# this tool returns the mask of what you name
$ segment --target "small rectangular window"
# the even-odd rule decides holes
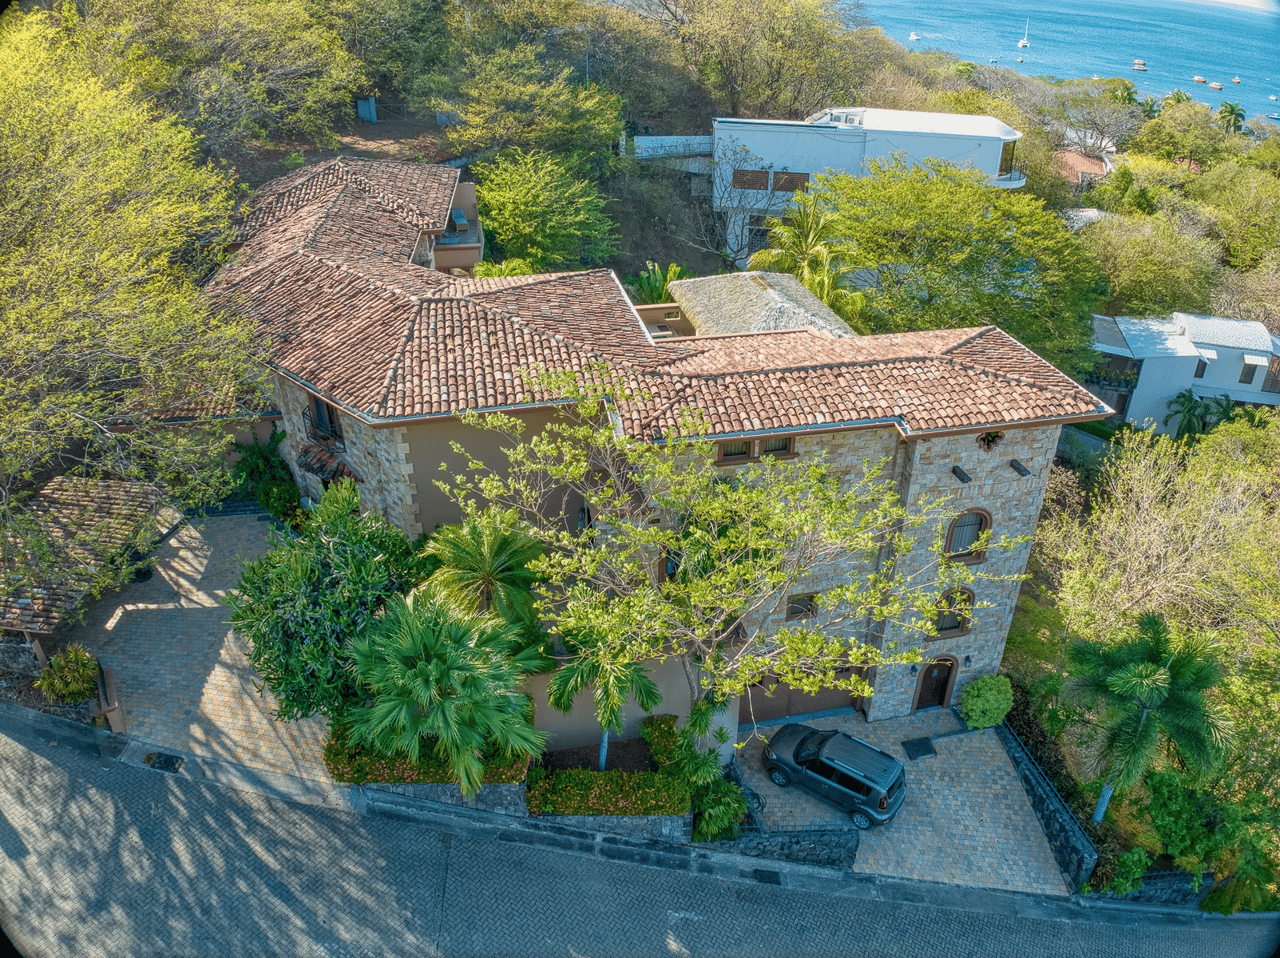
[[[1242,372],[1239,379],[1239,383],[1244,384],[1252,384],[1255,378],[1257,371],[1260,367],[1254,364],[1246,363],[1243,367]]]
[[[773,189],[777,191],[795,192],[807,190],[809,175],[805,173],[785,172],[774,172],[773,177]]]
[[[794,441],[793,437],[765,438],[762,442],[761,456],[768,455],[778,457],[787,456],[793,454],[794,450]]]
[[[745,170],[739,169],[733,171],[732,180],[732,185],[734,189],[755,190],[769,190],[769,174],[767,170]]]
[[[1207,363],[1202,359],[1198,360],[1196,369],[1193,377],[1198,379],[1203,378],[1207,370]]]
[[[1280,393],[1280,357],[1272,357],[1262,387],[1262,391],[1270,393]]]
[[[786,617],[788,621],[808,618],[817,614],[818,609],[815,601],[816,593],[789,596],[788,600]]]
[[[752,454],[752,443],[748,441],[738,441],[720,443],[720,461],[726,461],[750,460]]]

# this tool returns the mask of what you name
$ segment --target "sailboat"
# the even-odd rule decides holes
[[[1029,31],[1029,20],[1028,18],[1024,33],[1024,37],[1018,42],[1017,46],[1020,48],[1024,48],[1029,47],[1029,41],[1028,37]]]

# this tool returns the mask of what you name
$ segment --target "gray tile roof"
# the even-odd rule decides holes
[[[671,296],[701,335],[789,330],[811,327],[838,337],[846,337],[854,335],[845,322],[807,289],[792,274],[752,271],[676,281],[670,285]]]

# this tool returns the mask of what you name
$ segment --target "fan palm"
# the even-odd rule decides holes
[[[598,771],[605,772],[610,732],[621,733],[624,723],[624,708],[629,698],[633,698],[641,709],[650,714],[662,702],[662,696],[656,685],[641,665],[628,659],[621,649],[597,636],[571,638],[566,641],[574,655],[551,676],[547,689],[549,703],[556,709],[567,714],[572,710],[575,698],[587,688],[591,689],[596,718],[601,728],[601,735],[598,759]]]
[[[519,693],[522,674],[534,668],[535,656],[512,654],[515,627],[491,616],[469,616],[430,585],[417,593],[390,601],[384,614],[351,643],[357,678],[371,693],[371,705],[353,710],[349,718],[349,740],[387,754],[403,754],[416,762],[424,746],[432,746],[437,756],[446,762],[466,795],[475,794],[482,784],[484,754],[496,752],[508,758],[539,755],[544,736],[532,727],[532,705],[527,696]]]
[[[452,602],[472,614],[491,612],[509,622],[527,622],[532,615],[533,601],[531,589],[538,577],[528,566],[542,554],[542,547],[537,541],[519,529],[510,517],[487,514],[439,529],[424,550],[441,563],[429,580]]]
[[[1203,634],[1176,640],[1162,616],[1149,614],[1140,618],[1136,635],[1121,644],[1082,641],[1074,644],[1069,652],[1075,671],[1066,691],[1075,700],[1105,705],[1100,723],[1105,733],[1092,770],[1106,778],[1093,818],[1100,824],[1114,790],[1128,790],[1144,776],[1164,742],[1175,761],[1195,775],[1208,772],[1229,742],[1229,724],[1206,699],[1206,692],[1220,681],[1223,675],[1211,638]]]
[[[1243,127],[1246,116],[1244,108],[1237,102],[1224,102],[1220,105],[1217,115],[1218,123],[1227,134],[1238,133]]]
[[[1204,420],[1207,410],[1205,403],[1199,399],[1191,388],[1187,388],[1176,395],[1167,405],[1171,412],[1162,420],[1166,427],[1176,417],[1179,421],[1175,436],[1176,440],[1200,435],[1204,430]]]
[[[1204,402],[1204,414],[1210,423],[1210,428],[1232,421],[1237,417],[1237,408],[1230,396],[1225,394],[1221,396],[1210,398]]]

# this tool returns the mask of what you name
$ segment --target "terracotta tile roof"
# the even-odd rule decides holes
[[[363,479],[358,475],[344,462],[340,459],[338,453],[334,450],[318,444],[310,444],[302,446],[295,462],[300,468],[327,481],[331,482],[346,478],[362,483]]]
[[[80,602],[94,582],[96,572],[101,566],[135,542],[136,537],[154,529],[157,500],[154,488],[140,483],[86,479],[63,476],[50,481],[30,502],[31,514],[40,529],[40,539],[52,549],[53,556],[47,566],[47,581],[6,588],[0,596],[0,629],[50,634]],[[23,549],[21,541],[10,544]]]
[[[211,295],[240,306],[270,335],[273,366],[368,421],[455,414],[467,409],[505,407],[553,398],[530,388],[530,377],[540,370],[564,370],[591,379],[604,364],[647,397],[623,408],[623,423],[636,436],[677,427],[681,407],[699,408],[715,434],[891,420],[907,433],[1106,414],[1095,398],[995,327],[839,338],[813,328],[653,341],[612,273],[606,270],[490,279],[457,278],[408,262],[418,231],[390,206],[332,172],[316,173],[319,184],[295,176],[264,191],[274,209],[292,214],[260,218],[256,233],[208,290]],[[390,169],[378,174],[388,190],[403,180]]]

